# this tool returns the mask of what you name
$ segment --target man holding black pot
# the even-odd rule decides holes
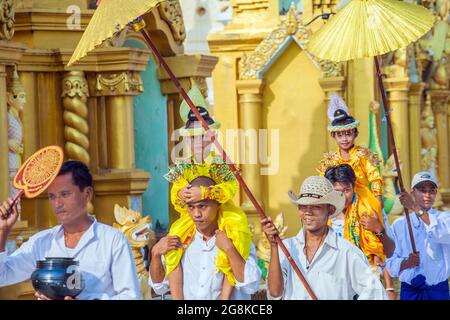
[[[8,257],[5,250],[6,241],[18,216],[16,208],[11,208],[12,198],[0,205],[0,286],[6,286],[30,279],[33,272],[36,268],[36,262],[50,257],[71,258],[78,262],[84,288],[76,299],[140,299],[141,297],[135,264],[128,241],[120,231],[107,225],[97,222],[95,218],[88,215],[87,206],[93,195],[92,178],[88,168],[80,161],[67,161],[63,165],[58,175],[48,188],[48,197],[52,208],[60,225],[42,231],[34,235]],[[36,298],[44,300],[50,299],[42,292],[36,292]],[[69,295],[64,299],[72,299]]]

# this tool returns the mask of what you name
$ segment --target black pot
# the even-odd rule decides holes
[[[47,297],[56,300],[62,300],[67,296],[74,298],[81,293],[84,288],[84,280],[81,273],[78,268],[79,262],[69,258],[52,257],[37,261],[36,270],[31,274],[31,279],[34,289]]]

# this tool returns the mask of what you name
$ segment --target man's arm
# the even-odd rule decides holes
[[[130,246],[126,237],[122,234],[118,234],[113,241],[113,256],[111,260],[111,272],[113,287],[116,294],[111,297],[101,296],[100,299],[125,300],[131,300],[142,299],[142,297],[135,264],[132,254]]]
[[[450,244],[450,212],[443,212],[439,214],[433,214],[425,213],[421,218],[425,223],[425,227],[428,235],[431,235],[434,241],[444,244]],[[428,220],[428,224],[426,220]]]
[[[176,236],[167,236],[162,238],[155,244],[151,250],[151,260],[149,274],[149,284],[157,294],[165,294],[169,290],[169,286],[168,281],[165,277],[165,268],[163,264],[163,257],[168,251],[180,248],[182,245],[180,239]]]
[[[225,252],[230,262],[231,267],[236,281],[240,282],[244,282],[245,261],[237,250],[233,243],[231,239],[227,237],[227,235],[225,231],[216,230],[216,243],[217,247]]]
[[[0,205],[0,286],[5,286],[15,284],[29,279],[35,268],[36,258],[34,252],[34,245],[37,237],[33,236],[18,249],[8,256],[5,250],[7,240],[13,226],[17,220],[18,216],[16,208],[11,208],[12,199],[9,199]]]
[[[367,230],[372,232],[377,235],[379,239],[383,245],[384,251],[388,258],[392,256],[394,252],[395,248],[395,242],[388,236],[385,228],[379,219],[379,216],[376,215],[370,216],[366,213],[363,213],[360,221],[362,226]]]
[[[280,258],[279,254],[278,245],[275,239],[275,235],[279,233],[278,232],[272,222],[270,218],[266,218],[261,220],[262,227],[263,231],[269,240],[271,253],[270,256],[270,260],[267,278],[268,292],[268,296],[274,299],[281,298],[284,292],[284,283],[282,270],[280,262]]]

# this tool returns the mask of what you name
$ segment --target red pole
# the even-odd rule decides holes
[[[148,34],[145,29],[140,29],[142,34],[158,60],[168,74],[182,96],[189,106],[191,110],[196,116],[201,123],[206,132],[210,134],[210,128],[198,111],[186,92],[161,55]],[[212,134],[212,141],[226,162],[232,172],[233,172],[242,188],[253,204],[262,219],[267,217],[263,209],[258,202],[239,173],[234,164],[223,149],[219,142],[218,142]],[[317,300],[316,296],[285,246],[279,236],[276,235],[275,239],[295,271],[307,291],[313,300]]]
[[[405,192],[398,155],[391,122],[390,115],[390,108],[389,108],[381,72],[380,64],[377,56],[374,57],[376,69],[376,74],[381,92],[383,104],[386,116],[388,131],[388,135],[389,135],[393,152],[396,168],[398,175],[399,183],[401,192]],[[413,251],[415,253],[417,252],[416,248],[410,219],[408,209],[404,206],[404,212],[407,223],[410,239]]]

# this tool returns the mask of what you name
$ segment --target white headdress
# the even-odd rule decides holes
[[[340,96],[334,93],[333,92],[330,102],[328,106],[328,110],[327,114],[330,121],[331,122],[342,119],[350,118],[350,113],[348,107]],[[337,131],[343,131],[358,127],[360,122],[352,118],[350,122],[345,124],[333,125],[332,124],[328,126],[328,130],[332,132]]]

